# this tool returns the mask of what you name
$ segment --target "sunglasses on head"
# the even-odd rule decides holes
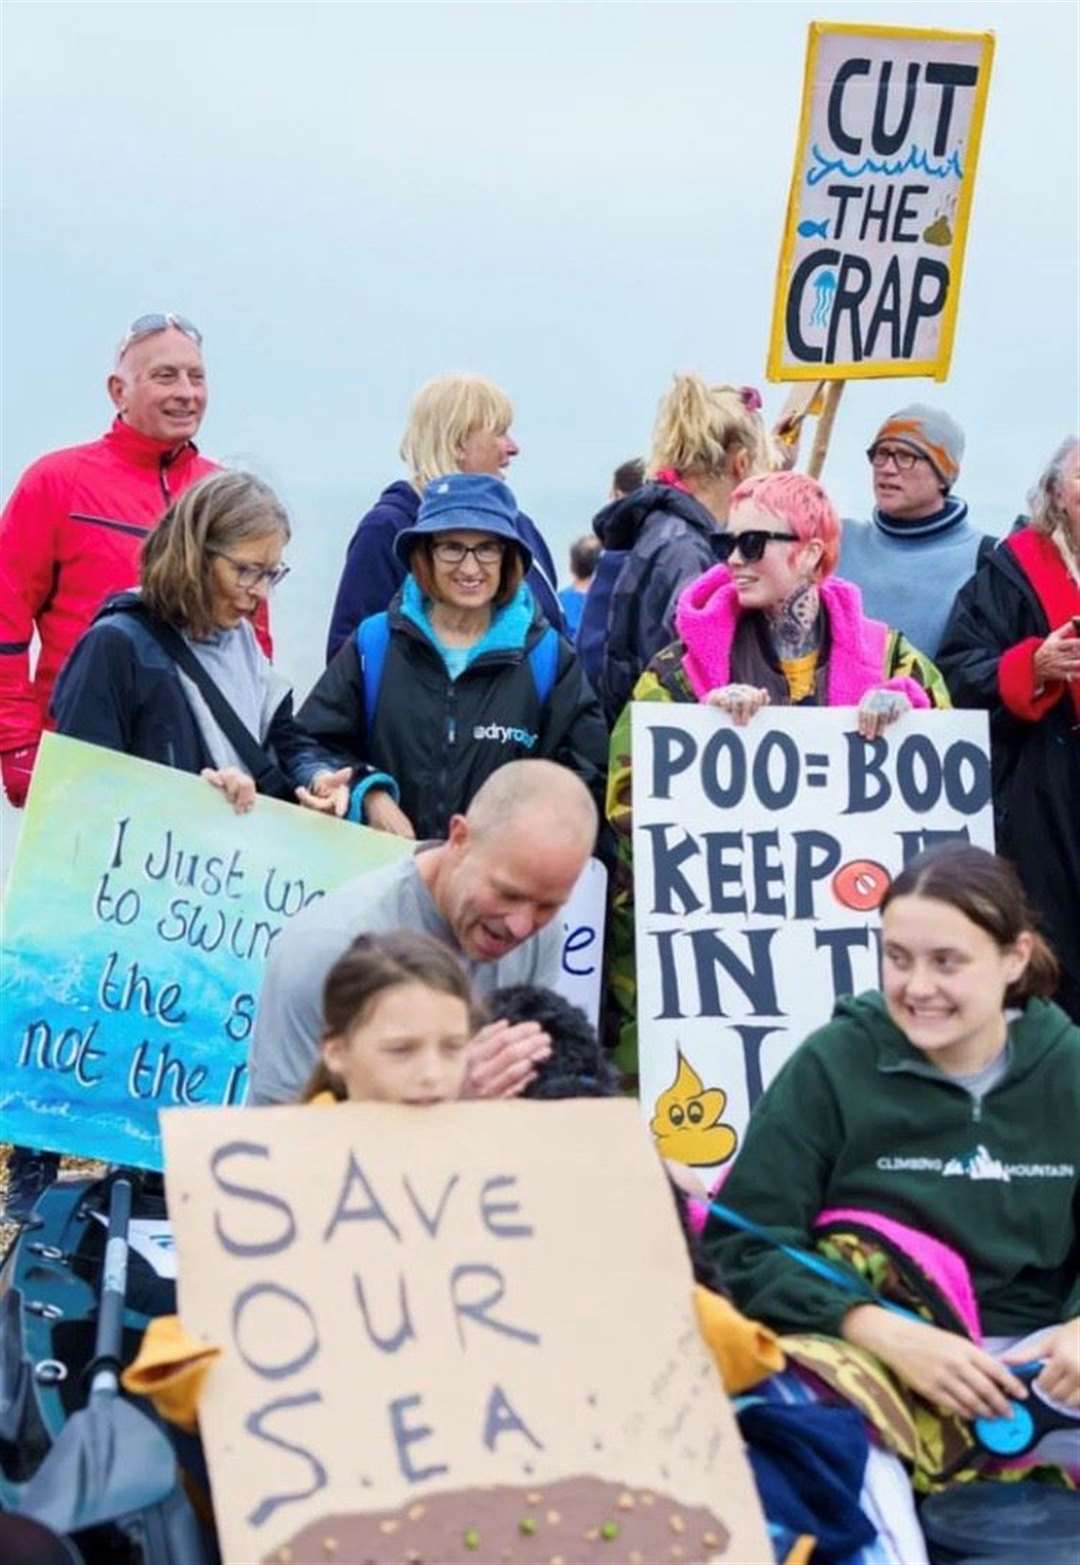
[[[117,350],[117,359],[121,357],[133,343],[147,336],[173,328],[181,332],[198,346],[202,345],[202,335],[192,322],[180,315],[170,312],[152,312],[139,317],[131,323]]]
[[[763,558],[767,544],[773,541],[800,542],[798,536],[789,532],[772,531],[761,529],[750,529],[737,534],[727,532],[716,534],[713,539],[714,552],[721,563],[727,563],[738,549],[744,562],[751,563],[759,561]]]

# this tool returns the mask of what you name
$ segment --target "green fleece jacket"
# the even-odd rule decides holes
[[[1080,1314],[1080,1030],[1055,1004],[1033,998],[1010,1027],[1010,1065],[1004,1078],[980,1102],[918,1052],[889,1018],[879,992],[838,1000],[831,1022],[811,1035],[784,1066],[753,1111],[742,1148],[722,1191],[721,1200],[790,1244],[808,1247],[814,1218],[825,1208],[866,1208],[931,1234],[958,1250],[968,1263],[986,1334],[1021,1334]],[[781,1331],[813,1331],[839,1335],[844,1316],[857,1300],[760,1240],[732,1231],[710,1217],[703,1240],[741,1310]]]

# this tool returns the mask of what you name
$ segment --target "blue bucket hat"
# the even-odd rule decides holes
[[[420,538],[454,530],[468,530],[487,533],[510,541],[518,547],[526,573],[532,565],[532,552],[522,539],[516,527],[518,508],[512,491],[503,481],[487,474],[453,473],[433,479],[426,487],[415,525],[396,534],[394,546],[398,559],[407,569],[412,550]]]

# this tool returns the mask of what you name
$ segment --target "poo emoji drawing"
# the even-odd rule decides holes
[[[661,1155],[692,1166],[712,1166],[725,1162],[733,1156],[737,1146],[737,1135],[731,1127],[719,1119],[726,1106],[726,1093],[718,1088],[707,1088],[679,1050],[675,1082],[658,1097],[650,1127]]]

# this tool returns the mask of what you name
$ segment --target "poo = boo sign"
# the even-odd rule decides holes
[[[961,275],[994,47],[994,34],[815,22],[810,27],[796,152],[777,278],[767,371],[769,379],[787,381],[902,376],[947,377],[955,332]]]
[[[633,834],[640,1089],[643,1111],[663,1155],[707,1171],[706,1182],[737,1153],[753,1103],[799,1042],[830,1017],[837,997],[878,987],[880,980],[880,903],[898,870],[920,851],[955,837],[994,849],[987,714],[951,712],[909,713],[875,741],[857,735],[852,708],[765,710],[741,730],[711,707],[639,703],[633,709]]]

